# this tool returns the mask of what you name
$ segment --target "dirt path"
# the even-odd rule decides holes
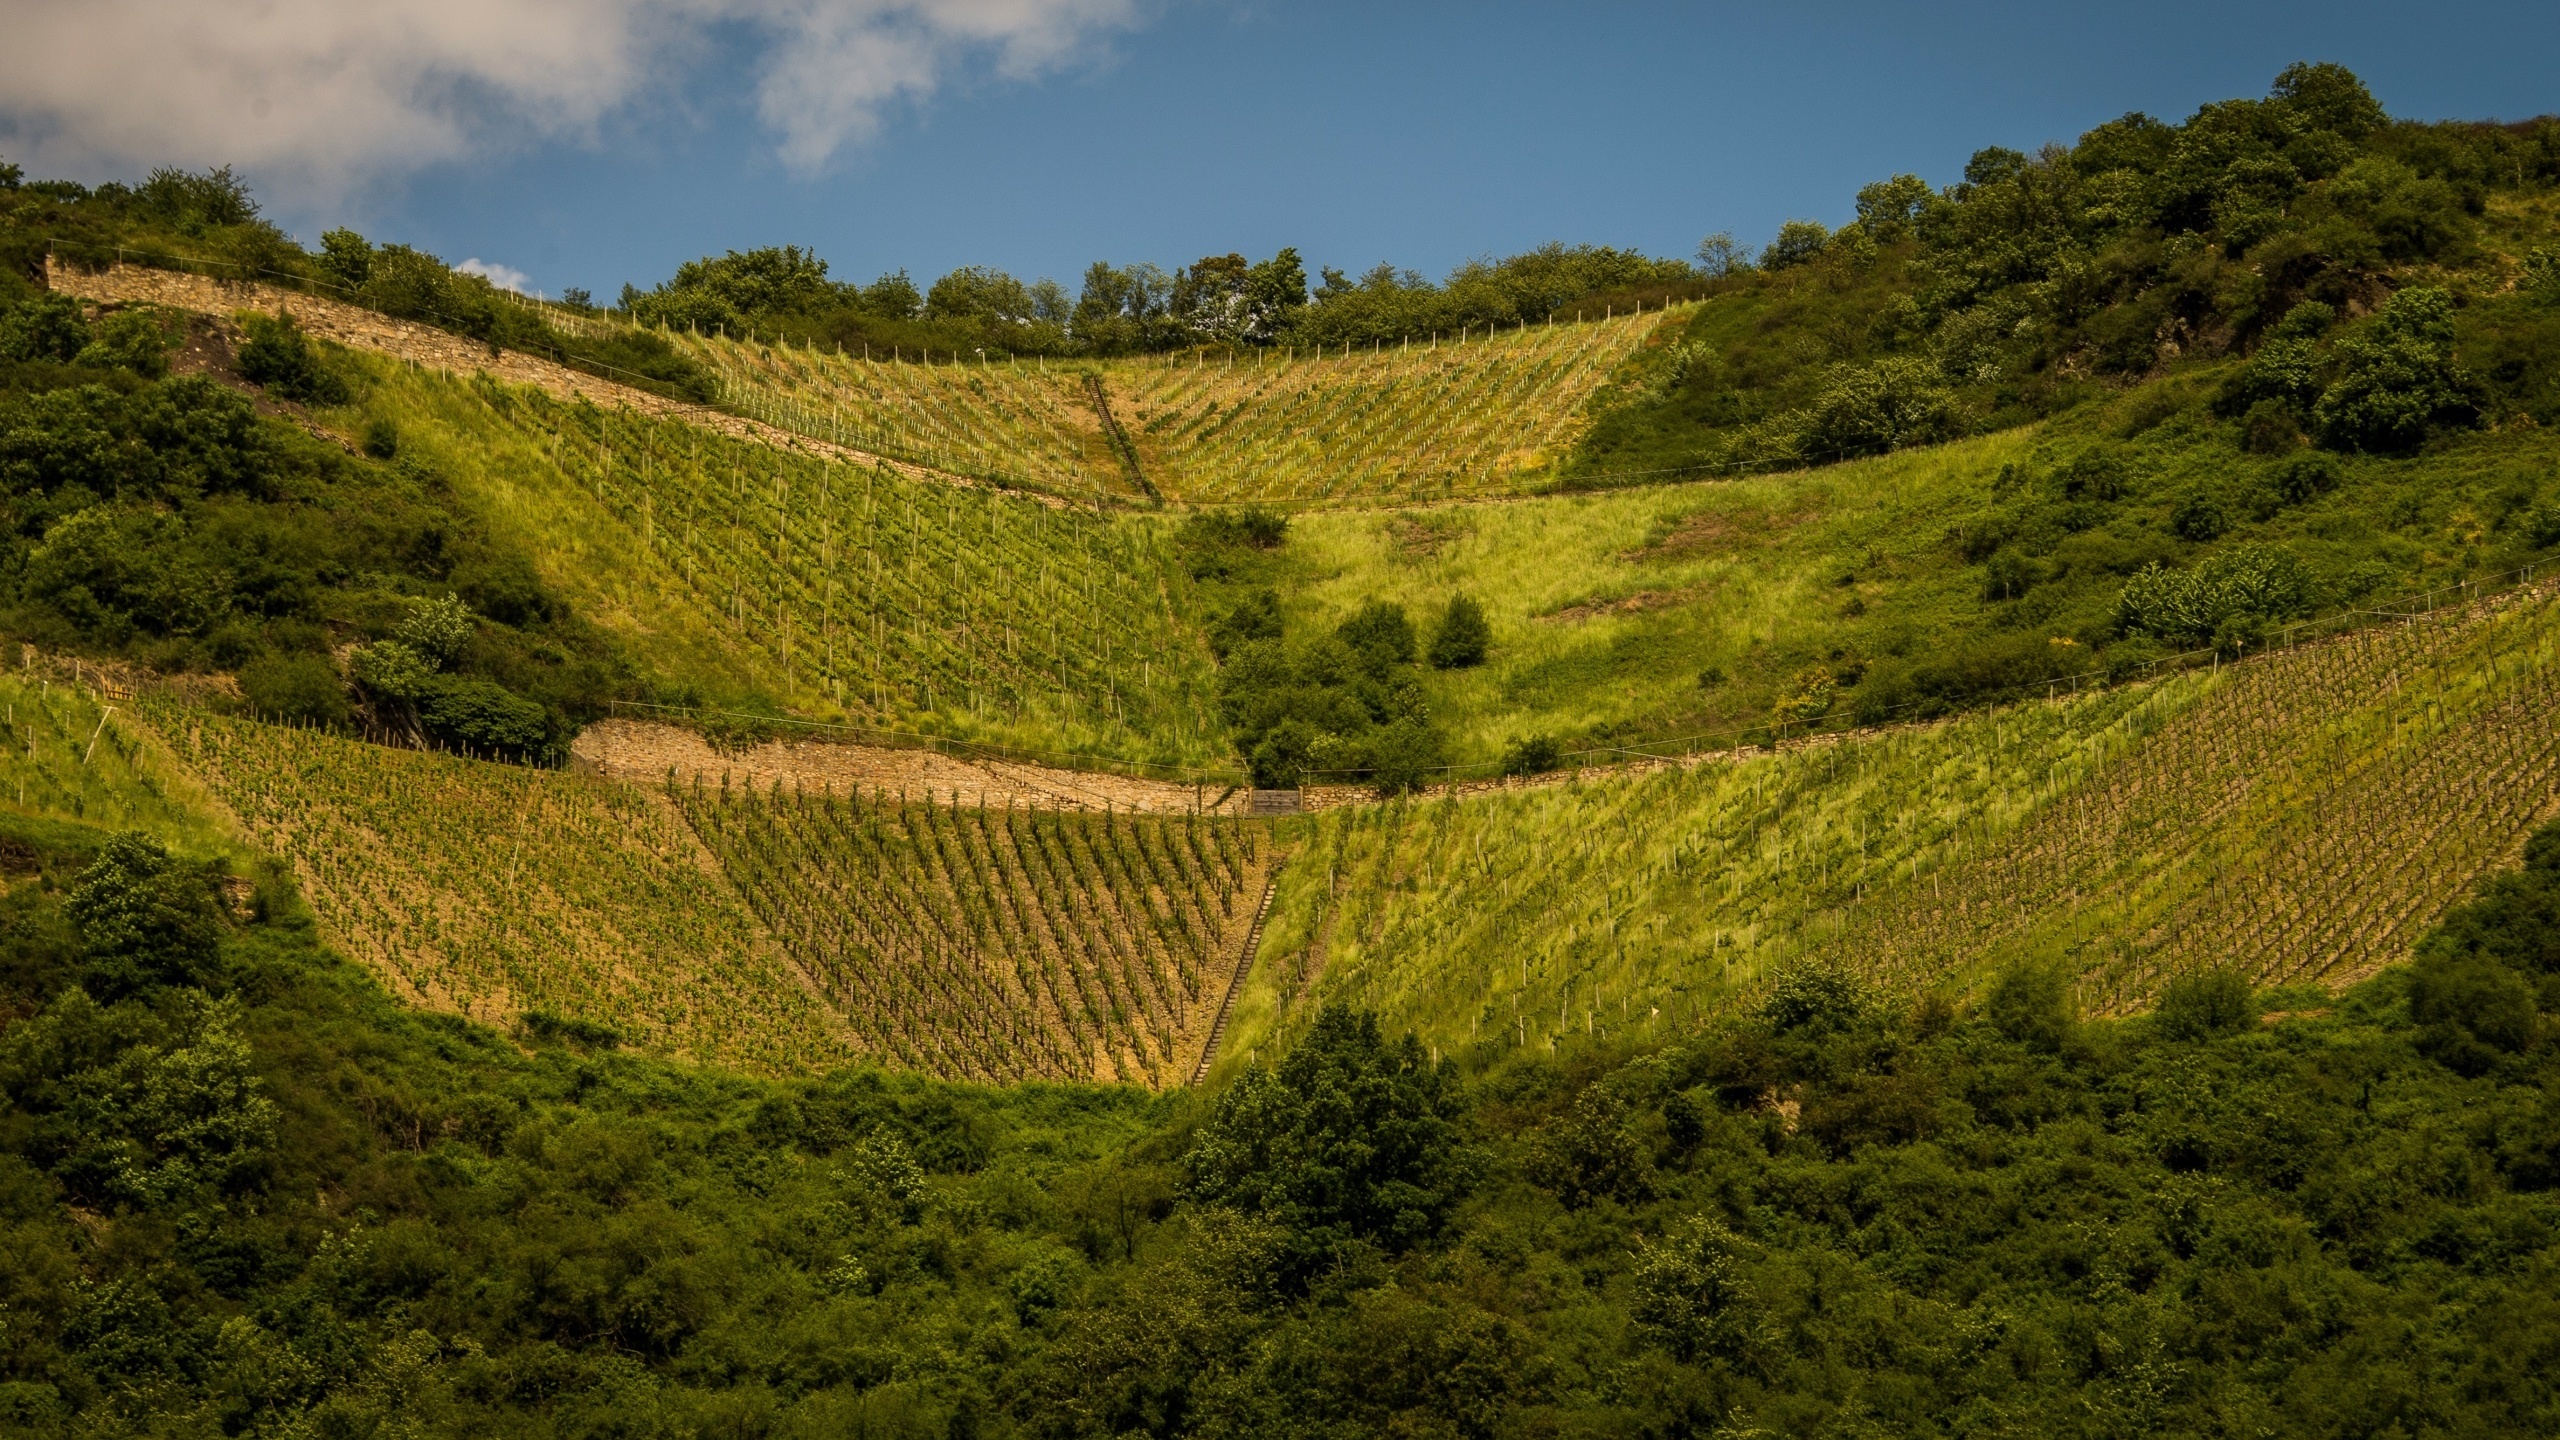
[[[359,306],[259,282],[224,281],[194,274],[125,265],[94,273],[61,266],[47,257],[47,285],[54,291],[101,303],[142,303],[224,317],[242,310],[289,311],[314,336],[459,375],[484,373],[504,382],[536,387],[557,397],[679,421],[754,442],[854,464],[886,466],[910,477],[978,489],[976,481],[791,433],[709,407],[672,399],[519,352],[501,350],[427,325],[392,318]]]
[[[1220,789],[987,759],[963,759],[928,750],[797,739],[772,740],[733,757],[719,755],[698,733],[688,728],[626,719],[607,719],[588,726],[573,743],[573,761],[598,773],[639,784],[661,784],[672,770],[683,782],[698,777],[713,785],[726,776],[732,784],[817,790],[831,786],[837,794],[898,795],[961,805],[1159,813],[1202,811],[1245,814],[1246,791],[1221,796]]]

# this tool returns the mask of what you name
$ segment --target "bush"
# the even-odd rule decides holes
[[[1865,366],[1840,366],[1812,405],[1799,418],[1795,443],[1803,458],[1812,462],[1881,454],[1903,447],[1955,438],[1965,427],[1953,392],[1944,385],[1935,367],[1918,359],[1891,357]]]
[[[420,716],[429,732],[447,741],[481,753],[527,756],[547,749],[551,736],[549,713],[543,706],[517,696],[495,683],[469,678],[439,677],[418,705]]]
[[[254,317],[247,322],[247,339],[239,349],[237,360],[241,376],[283,398],[306,403],[332,405],[346,403],[349,394],[343,381],[320,361],[290,312],[280,312],[276,318]]]
[[[2338,449],[2392,452],[2413,450],[2437,429],[2469,426],[2479,418],[2473,387],[2452,361],[2452,299],[2443,289],[2421,286],[2397,293],[2368,329],[2338,342],[2339,379],[2320,398],[2313,412],[2314,428],[2324,444]]]
[[[1561,750],[1555,739],[1546,735],[1532,735],[1513,740],[1505,749],[1502,761],[1502,774],[1506,776],[1529,776],[1551,772],[1561,765]]]
[[[2315,591],[2311,578],[2289,551],[2271,546],[2240,545],[2212,555],[2191,569],[2173,572],[2153,563],[2131,578],[2119,596],[2116,621],[2119,633],[2129,636],[2147,636],[2175,643],[2199,643],[2212,639],[2235,619],[2259,625],[2292,617],[2310,606]]]
[[[77,363],[105,368],[126,369],[146,379],[160,379],[168,373],[167,343],[157,317],[147,310],[125,310],[106,317],[97,328],[96,336],[76,357]]]
[[[1471,597],[1461,594],[1452,597],[1431,642],[1428,658],[1432,668],[1446,670],[1473,667],[1486,658],[1491,639],[1490,628],[1480,604]]]
[[[389,420],[378,418],[368,423],[362,437],[361,448],[366,455],[376,460],[385,461],[393,459],[399,453],[399,434],[396,426]]]
[[[0,310],[0,360],[72,362],[91,341],[91,332],[79,301],[68,296],[47,292]]]
[[[1402,606],[1392,602],[1371,600],[1337,628],[1337,635],[1374,669],[1382,671],[1390,665],[1411,663],[1416,653],[1416,637],[1411,623]]]
[[[239,671],[238,682],[251,712],[263,718],[288,722],[335,726],[344,724],[350,716],[349,702],[334,666],[324,657],[313,655],[267,655],[253,661]]]
[[[138,832],[123,832],[110,839],[69,896],[66,908],[89,958],[82,982],[98,999],[110,1000],[164,985],[205,987],[216,974],[220,926],[214,899],[203,879],[176,861],[158,840]]]
[[[2015,1042],[2048,1052],[2059,1050],[2073,1027],[2070,987],[2060,969],[2037,966],[2018,966],[2001,973],[1983,1007],[1986,1017],[2000,1034]]]
[[[2258,1022],[2254,991],[2247,976],[2234,969],[2219,968],[2175,979],[2164,988],[2154,1015],[2160,1031],[2174,1040],[2197,1041],[2214,1035],[2249,1030]]]

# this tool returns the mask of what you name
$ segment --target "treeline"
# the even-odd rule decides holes
[[[1327,1008],[1292,1050],[1205,1098],[1074,1087],[979,1089],[855,1072],[795,1083],[756,1083],[618,1053],[612,1034],[528,1014],[513,1035],[401,1007],[319,944],[283,868],[228,865],[170,855],[151,840],[0,814],[0,1304],[0,1416],[30,1440],[108,1433],[1004,1437],[1815,1433],[2307,1436],[2547,1433],[2559,1408],[2549,1276],[2560,1262],[2559,835],[2547,834],[2420,946],[2420,957],[2348,992],[2261,992],[2223,971],[2176,979],[2150,1017],[2083,1020],[2060,974],[2024,968],[1958,995],[1887,996],[1820,969],[1784,974],[1755,1007],[1653,1046],[1437,1058],[1358,1013]]]
[[[0,261],[14,277],[40,284],[47,255],[68,266],[102,268],[120,261],[304,288],[498,346],[544,357],[662,394],[707,403],[714,395],[713,379],[658,338],[621,326],[564,326],[477,276],[457,271],[436,256],[399,244],[377,245],[349,229],[330,230],[317,252],[306,252],[263,216],[247,186],[227,166],[197,174],[163,167],[137,185],[24,180],[20,166],[0,164]]]
[[[1850,224],[1790,221],[1754,262],[1729,236],[1710,237],[1699,258],[1727,298],[1701,311],[1659,359],[1647,400],[1602,420],[1579,460],[1583,473],[1751,470],[1870,455],[2053,414],[2126,382],[2236,355],[2261,355],[2229,414],[2262,450],[2307,438],[2338,449],[2396,449],[2503,414],[2560,416],[2560,319],[2509,302],[2523,292],[2549,292],[2548,224],[2494,202],[2541,194],[2560,177],[2560,121],[2418,123],[2391,119],[2352,73],[2332,64],[2295,64],[2262,99],[2213,102],[2176,125],[2135,113],[2032,155],[1996,146],[1973,155],[1960,182],[1939,189],[1903,174],[1861,188]],[[2391,297],[2416,284],[2438,289],[2423,318]]]
[[[1701,292],[1707,283],[1692,265],[1604,247],[1551,245],[1507,259],[1468,261],[1437,285],[1413,271],[1382,264],[1355,280],[1326,267],[1311,290],[1299,252],[1287,247],[1260,263],[1235,253],[1206,257],[1170,273],[1157,265],[1094,263],[1074,295],[1052,279],[1029,282],[981,266],[957,269],[922,290],[901,270],[862,286],[829,279],[827,261],[796,247],[769,248],[690,261],[653,290],[625,286],[617,308],[644,323],[736,335],[760,335],[878,354],[925,352],[1106,356],[1197,347],[1331,346],[1429,335],[1632,308]]]

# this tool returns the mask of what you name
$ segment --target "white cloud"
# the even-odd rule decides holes
[[[454,267],[458,272],[482,277],[498,288],[519,294],[529,294],[530,277],[526,272],[501,264],[483,261],[473,256]]]
[[[979,64],[1018,80],[1073,61],[1102,34],[1135,23],[1138,0],[85,0],[80,5],[0,0],[0,147],[38,171],[234,163],[293,189],[337,189],[357,179],[536,140],[592,137],[604,120],[684,86],[694,63],[721,54],[718,31],[750,36],[756,58],[757,109],[787,164],[806,172],[875,134],[888,108],[929,98],[956,73]]]

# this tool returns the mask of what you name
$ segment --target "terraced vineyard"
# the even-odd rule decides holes
[[[1000,810],[702,786],[669,786],[668,791],[760,917],[851,1016],[867,1050],[890,1062],[952,1078],[1118,1080],[1163,1086],[1185,1081],[1205,1042],[1271,858],[1259,827],[1229,819]]]
[[[1562,456],[1584,423],[1587,402],[1663,319],[1655,311],[1578,324],[1540,325],[1351,352],[1191,355],[1070,365],[1033,361],[919,364],[695,336],[672,337],[721,376],[724,401],[778,428],[937,468],[1071,496],[1136,493],[1094,401],[1097,389],[1132,446],[1146,485],[1183,501],[1315,504],[1517,494]]]
[[[777,678],[779,690],[863,721],[928,729],[1035,750],[1096,753],[1191,768],[1222,764],[1228,748],[1207,719],[1213,664],[1201,640],[1174,612],[1172,594],[1182,581],[1161,526],[1146,517],[1108,517],[984,490],[910,480],[886,468],[839,465],[662,421],[556,402],[537,392],[479,384],[481,400],[500,421],[535,439],[554,467],[636,535],[652,563],[689,602],[718,617],[724,640]]]
[[[1780,963],[1802,958],[1845,965],[1902,994],[1970,982],[2012,961],[2067,965],[2093,1010],[2141,1009],[2166,978],[2198,966],[2241,963],[2265,983],[2351,981],[2393,960],[2483,872],[2511,862],[2524,835],[2560,801],[2560,592],[2543,590],[2486,610],[2384,626],[2223,670],[1744,760],[1476,798],[1331,812],[1296,823],[1306,854],[1289,872],[1237,1023],[1240,1047],[1286,1038],[1318,994],[1376,1006],[1444,1047],[1545,1044],[1610,1032],[1658,1033],[1733,1000]]]
[[[293,864],[331,939],[409,1001],[509,1026],[531,1011],[602,1026],[650,1048],[753,1071],[785,1073],[852,1060],[858,1051],[829,1005],[770,942],[672,807],[648,791],[571,773],[476,762],[191,712],[163,709],[152,716],[173,749],[239,817],[263,848]]]

